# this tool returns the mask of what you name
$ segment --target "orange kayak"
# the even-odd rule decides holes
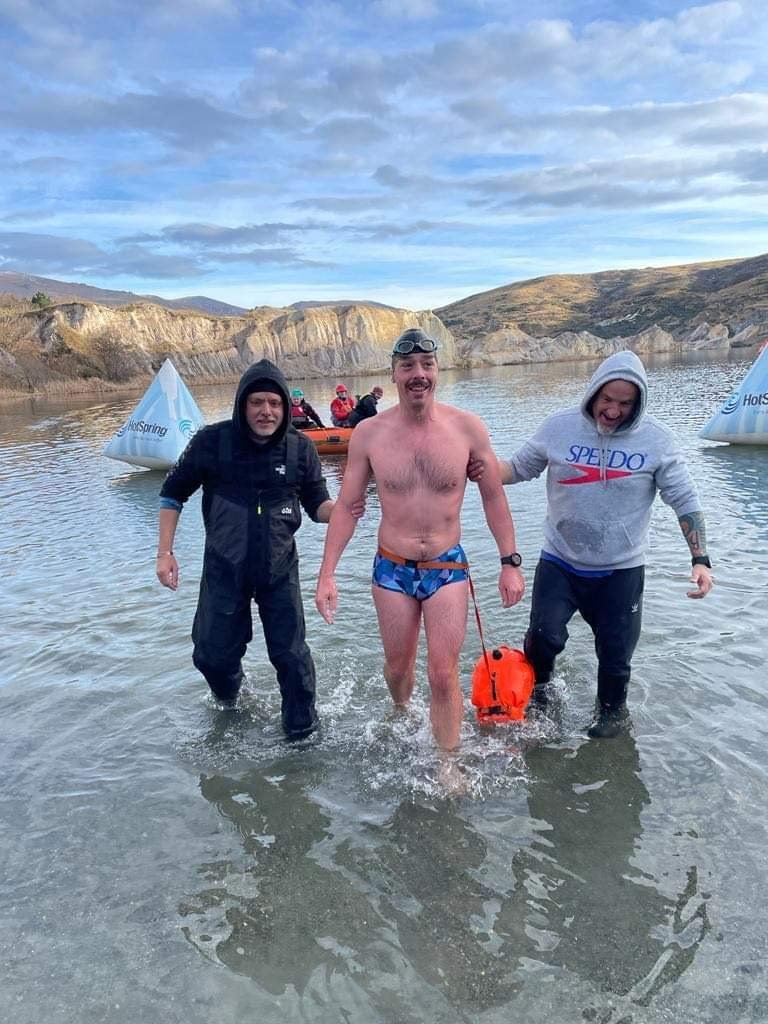
[[[353,431],[352,427],[338,427],[318,428],[313,428],[301,430],[306,435],[314,442],[319,455],[346,455],[350,437]]]

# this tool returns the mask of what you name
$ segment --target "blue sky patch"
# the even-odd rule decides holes
[[[200,291],[237,305],[281,305],[304,299],[365,298],[412,308],[434,308],[479,291],[526,277],[755,255],[764,250],[768,197],[768,97],[766,71],[768,24],[758,0],[725,0],[699,5],[551,0],[532,6],[411,0],[254,5],[243,0],[177,0],[172,4],[107,0],[98,11],[89,0],[31,0],[0,5],[0,267],[173,297]]]

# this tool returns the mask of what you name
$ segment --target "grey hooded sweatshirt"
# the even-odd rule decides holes
[[[514,482],[533,479],[547,469],[547,507],[543,552],[567,563],[576,571],[589,572],[622,569],[644,565],[652,507],[656,492],[680,516],[701,510],[700,501],[672,431],[647,412],[647,379],[643,364],[634,353],[624,350],[605,359],[592,376],[580,406],[559,411],[546,418],[532,438],[509,458]],[[632,415],[611,434],[600,433],[590,410],[591,403],[604,384],[620,378],[638,386],[640,398]]]

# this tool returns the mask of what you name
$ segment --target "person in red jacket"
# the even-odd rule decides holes
[[[344,384],[338,384],[336,388],[336,396],[330,406],[331,416],[333,425],[338,427],[351,425],[347,422],[350,413],[355,407],[355,400],[353,396],[349,394]]]

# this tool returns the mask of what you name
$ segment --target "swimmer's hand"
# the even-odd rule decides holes
[[[338,601],[338,593],[335,581],[333,575],[319,576],[316,590],[315,599],[315,603],[318,611],[325,621],[329,624],[333,624]]]
[[[510,607],[518,603],[522,598],[525,591],[525,581],[521,569],[506,565],[502,567],[499,579],[499,590],[501,597],[503,607]]]
[[[703,565],[697,565],[693,567],[690,578],[698,589],[687,591],[687,597],[694,599],[700,599],[705,597],[711,590],[714,582],[711,573],[710,569]]]
[[[365,497],[363,497],[351,503],[348,508],[350,515],[356,520],[358,520],[364,516],[366,506]]]

